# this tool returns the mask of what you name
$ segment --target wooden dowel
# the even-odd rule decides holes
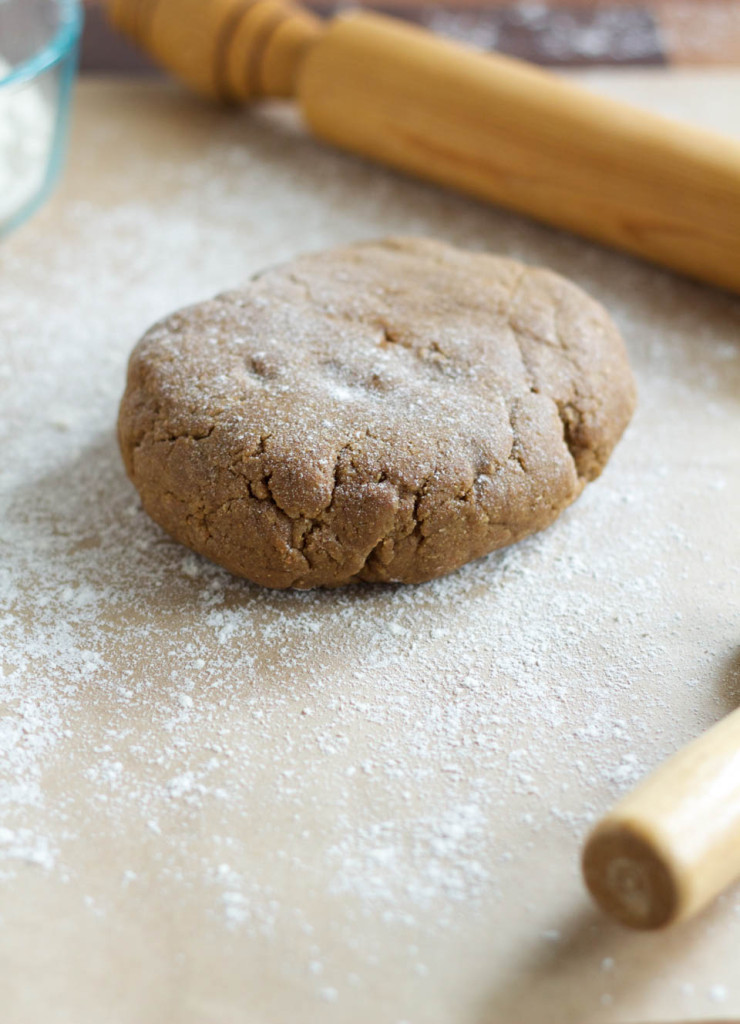
[[[659,928],[687,919],[701,910],[729,884],[740,877],[740,714],[737,710],[670,759],[619,804],[594,828],[585,845],[582,864],[585,881],[594,899],[605,912],[630,927],[645,929]]]

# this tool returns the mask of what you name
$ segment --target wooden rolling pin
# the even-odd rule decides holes
[[[236,103],[263,96],[296,96],[309,127],[322,139],[416,175],[511,208],[712,283],[740,292],[740,142],[592,94],[557,76],[511,58],[477,52],[391,18],[355,10],[325,23],[285,0],[110,0],[111,20],[167,68],[202,94]]]
[[[737,710],[666,762],[658,770],[612,810],[593,830],[583,850],[583,873],[588,888],[600,907],[625,925],[642,929],[657,929],[688,918],[704,908],[721,890],[740,877],[740,710]]]

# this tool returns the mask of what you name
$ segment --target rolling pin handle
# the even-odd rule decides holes
[[[193,89],[208,98],[237,103],[268,96],[287,97],[295,95],[297,76],[305,51],[321,34],[322,22],[311,13],[287,0],[122,0],[110,0],[107,13],[113,25],[146,51],[157,62]]]
[[[723,889],[740,877],[740,710],[735,711],[671,758],[605,816],[588,837],[582,856],[583,879],[596,902],[605,912],[627,926],[642,929],[660,928],[692,917],[706,907]]]

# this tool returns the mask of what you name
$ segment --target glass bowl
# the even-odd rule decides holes
[[[0,237],[16,227],[33,213],[48,195],[59,173],[65,147],[72,81],[76,70],[78,45],[82,23],[82,9],[78,0],[0,0]]]

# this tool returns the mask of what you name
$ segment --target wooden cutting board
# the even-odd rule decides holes
[[[393,175],[308,140],[288,109],[220,113],[164,84],[87,79],[78,89],[69,170],[51,204],[0,248],[0,431],[0,990],[6,1024],[205,1024],[308,1022],[466,1024],[651,1021],[740,1015],[740,894],[731,891],[702,918],[669,934],[633,935],[600,917],[585,898],[578,872],[579,845],[590,823],[650,768],[736,705],[739,697],[740,301],[486,206]],[[431,585],[282,595],[245,585],[177,546],[146,519],[120,465],[113,430],[128,351],[147,325],[173,308],[237,284],[256,270],[307,250],[388,233],[433,235],[462,246],[505,253],[567,273],[609,307],[625,334],[640,388],[640,409],[605,473],[548,532]],[[586,77],[594,88],[729,132],[740,133],[740,73],[601,72]]]

